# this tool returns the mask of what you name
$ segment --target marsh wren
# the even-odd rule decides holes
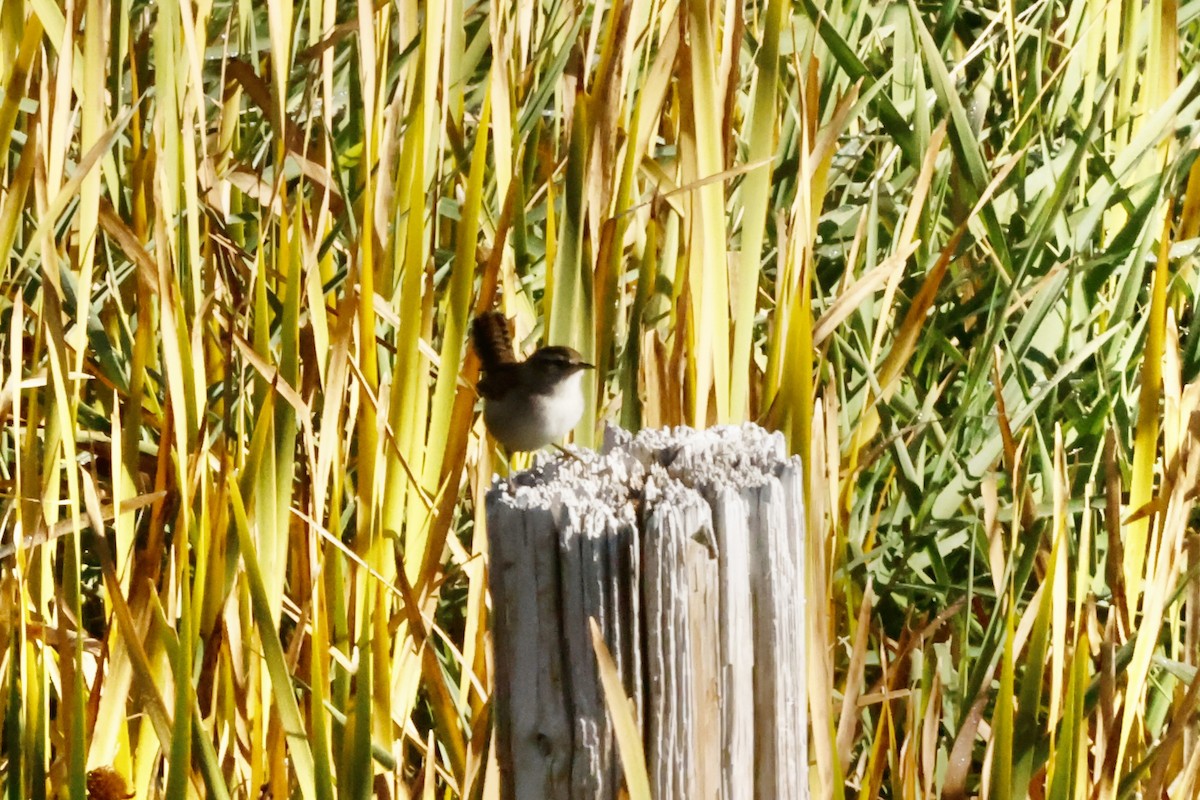
[[[517,361],[506,319],[502,313],[493,311],[476,316],[472,328],[472,344],[481,361],[483,374],[478,383],[479,394],[484,398],[484,421],[489,432],[508,452],[533,451],[560,440],[575,427],[583,413],[582,371],[593,368],[575,349],[562,346],[548,346],[540,348],[524,361]]]

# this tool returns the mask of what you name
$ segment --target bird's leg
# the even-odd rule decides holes
[[[495,451],[498,457],[498,461],[504,465],[504,470],[501,476],[507,479],[509,492],[514,495],[517,485],[515,479],[516,474],[530,466],[531,454],[508,450],[501,443],[495,442]]]
[[[516,485],[515,478],[516,470],[511,463],[512,456],[510,453],[509,459],[506,463],[507,469],[507,474],[508,490],[509,494],[515,496],[516,492]]]
[[[551,445],[562,454],[581,463],[585,463],[583,458],[568,449],[562,445],[557,443]]]
[[[490,471],[499,479],[505,480],[511,493],[515,487],[513,476],[515,471],[511,456],[499,441],[495,440],[490,434],[485,433],[485,446],[484,451],[488,456]]]

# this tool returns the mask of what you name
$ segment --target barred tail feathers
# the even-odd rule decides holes
[[[507,320],[501,311],[489,311],[475,317],[472,326],[472,343],[485,371],[498,365],[516,363],[516,357]]]

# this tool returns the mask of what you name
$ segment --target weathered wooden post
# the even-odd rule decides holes
[[[496,739],[505,800],[616,800],[623,777],[589,635],[588,618],[596,618],[638,713],[654,800],[791,800],[807,797],[807,710],[804,638],[804,511],[800,460],[786,455],[783,438],[752,425],[696,431],[684,428],[629,433],[610,431],[602,453],[555,458],[492,488],[487,503],[494,627]]]

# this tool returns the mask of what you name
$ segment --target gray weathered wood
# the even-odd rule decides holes
[[[596,618],[632,699],[641,725],[653,796],[658,800],[790,800],[807,797],[807,699],[805,689],[803,479],[798,459],[786,455],[782,437],[752,425],[701,430],[609,431],[603,453],[547,460],[510,480],[499,480],[486,498],[494,627],[496,744],[507,800],[614,799],[623,783],[623,770],[607,714],[587,622]]]

